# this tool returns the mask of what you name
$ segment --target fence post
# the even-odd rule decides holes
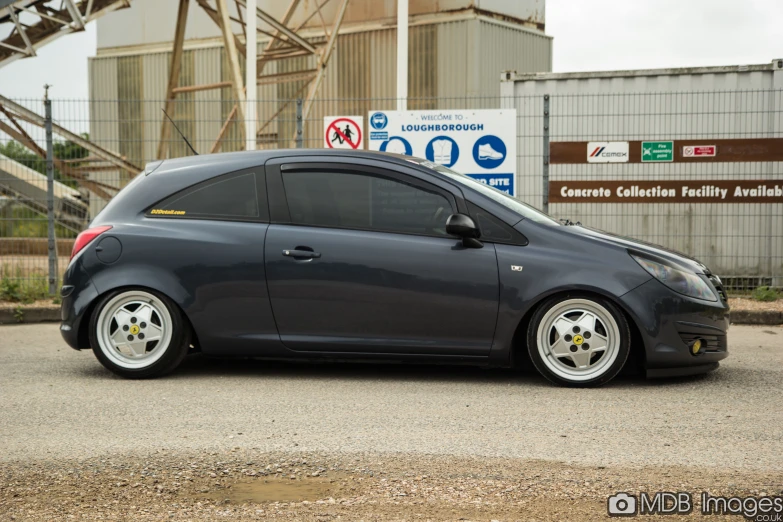
[[[53,154],[52,115],[51,101],[48,97],[48,89],[50,85],[44,85],[45,93],[44,99],[45,111],[46,157],[47,188],[48,250],[48,290],[50,295],[55,295],[57,291],[56,286],[58,276],[57,271],[57,254],[54,221],[54,177]]]
[[[543,130],[543,165],[542,176],[543,200],[542,209],[544,213],[549,213],[549,202],[548,198],[549,186],[549,174],[550,152],[549,126],[550,124],[550,97],[548,94],[544,95]]]
[[[297,98],[296,103],[296,148],[303,148],[303,112],[302,114],[303,106],[303,101],[301,98]]]

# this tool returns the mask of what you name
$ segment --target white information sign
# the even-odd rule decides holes
[[[629,142],[624,141],[620,142],[588,142],[587,149],[587,159],[588,163],[596,163],[629,162]]]
[[[516,194],[515,182],[517,161],[516,148],[516,110],[512,109],[493,110],[369,111],[369,150],[392,152],[424,158],[470,176],[482,182],[512,195]]]

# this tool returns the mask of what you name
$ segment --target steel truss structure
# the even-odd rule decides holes
[[[349,0],[314,0],[312,13],[304,13],[304,20],[295,27],[289,27],[290,23],[302,0],[291,0],[282,20],[278,20],[261,8],[256,8],[257,33],[268,37],[269,41],[257,57],[257,85],[263,85],[308,80],[297,95],[305,91],[302,117],[306,118],[323,80],[326,68],[333,51]],[[166,92],[165,110],[168,114],[173,110],[177,94],[181,93],[231,87],[236,103],[230,112],[209,151],[219,152],[226,133],[232,125],[240,125],[240,132],[245,131],[241,123],[246,117],[245,103],[247,90],[242,77],[239,55],[247,56],[246,48],[248,17],[246,0],[234,0],[236,15],[232,16],[228,9],[227,0],[194,0],[198,5],[220,29],[230,65],[231,80],[203,85],[178,86],[187,20],[191,0],[179,0],[179,4],[169,76]],[[294,57],[312,55],[317,57],[315,69],[275,74],[264,74],[264,66],[273,61]],[[315,15],[320,18],[325,44],[314,44],[301,36],[299,32]],[[157,151],[158,160],[167,157],[171,126],[163,116]],[[331,1],[341,2],[330,28],[323,15],[322,8]],[[256,132],[256,140],[266,128],[291,102],[284,103],[269,119],[260,124]],[[244,39],[233,32],[232,24],[239,25]]]
[[[165,109],[170,114],[179,93],[231,87],[233,96],[237,100],[217,135],[209,152],[217,152],[221,149],[223,140],[232,125],[239,125],[241,133],[244,129],[246,90],[241,71],[239,55],[247,56],[246,48],[248,19],[247,0],[179,0],[178,12],[165,99]],[[302,0],[291,0],[282,18],[278,20],[261,8],[256,8],[256,32],[270,39],[257,57],[257,86],[307,80],[296,96],[304,93],[303,118],[307,116],[322,83],[327,65],[332,55],[349,0],[313,0],[311,12],[305,12],[296,28],[289,26],[298,9],[304,9]],[[131,0],[0,0],[0,35],[6,34],[0,41],[0,68],[20,58],[36,56],[36,50],[64,35],[83,30],[87,23],[118,9],[130,7]],[[178,86],[182,60],[186,24],[191,1],[198,5],[220,29],[230,64],[231,81],[202,85]],[[89,179],[89,171],[117,168],[133,177],[142,170],[143,166],[133,164],[119,154],[102,147],[58,125],[53,125],[53,132],[86,148],[94,160],[100,160],[104,166],[96,167],[83,166],[75,167],[56,159],[55,166],[62,172],[102,198],[109,199],[119,188]],[[45,153],[19,122],[44,127],[44,117],[0,94],[0,112],[8,121],[0,120],[0,130],[43,158]],[[264,65],[277,60],[310,55],[317,57],[315,68],[309,70],[275,74],[264,74]],[[316,16],[320,19],[325,43],[313,44],[298,32]],[[158,159],[167,158],[171,126],[162,114],[157,154]],[[287,108],[288,100],[271,117],[257,126],[256,139]],[[340,2],[335,18],[329,25],[321,10],[330,2]],[[234,3],[235,15],[228,10],[229,1]],[[233,33],[236,26],[240,28],[240,34]]]
[[[130,0],[0,0],[0,35],[5,35],[0,42],[0,68],[20,58],[36,56],[36,50],[64,35],[83,30],[85,25],[109,12],[122,8],[129,7]]]

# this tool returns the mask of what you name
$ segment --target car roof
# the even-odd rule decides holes
[[[148,172],[162,173],[179,170],[189,170],[193,168],[214,168],[225,173],[261,165],[271,158],[284,157],[299,158],[309,156],[328,156],[352,158],[378,159],[405,166],[411,166],[412,162],[404,155],[386,152],[342,149],[277,149],[196,155],[164,160],[153,168],[154,162],[150,164],[146,170]]]

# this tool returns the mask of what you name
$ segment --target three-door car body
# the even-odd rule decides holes
[[[642,368],[648,376],[688,375],[714,370],[727,355],[728,303],[719,278],[698,261],[673,251],[554,219],[474,179],[425,160],[383,153],[299,149],[232,153],[174,159],[152,163],[112,199],[76,241],[62,290],[62,336],[73,349],[91,348],[107,368],[126,377],[153,377],[173,370],[191,350],[212,356],[462,363],[501,368],[529,364],[554,383],[573,386],[603,385],[627,366]]]

